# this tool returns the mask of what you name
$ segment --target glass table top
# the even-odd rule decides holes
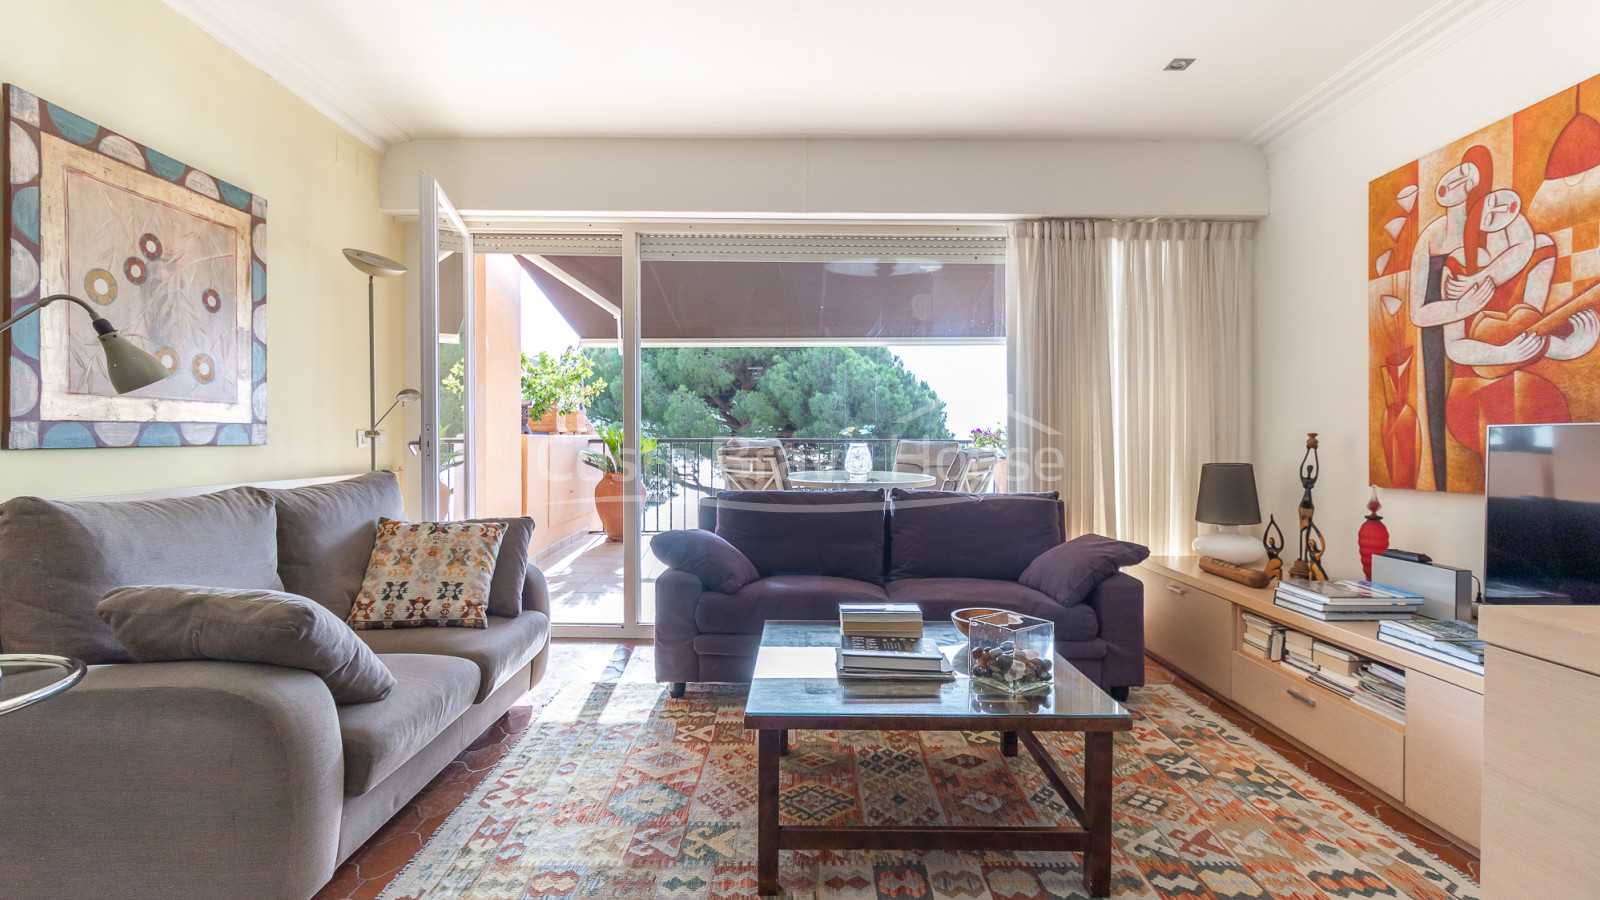
[[[886,717],[967,719],[1037,717],[1044,728],[1048,719],[1131,719],[1128,711],[1057,654],[1053,682],[1048,689],[1017,695],[970,680],[966,638],[949,622],[925,622],[924,637],[933,640],[951,661],[956,673],[955,681],[838,680],[835,673],[836,650],[840,639],[837,622],[767,621],[764,628],[754,674],[745,709],[746,716],[813,717],[880,719]]]
[[[856,478],[843,470],[819,470],[817,471],[791,472],[790,479],[793,484],[835,487],[878,486],[914,488],[932,486],[936,480],[933,476],[917,473],[874,470]]]

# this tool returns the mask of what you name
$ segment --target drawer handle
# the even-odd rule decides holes
[[[1169,592],[1179,595],[1185,594],[1186,590],[1178,585],[1169,583],[1166,587]]]
[[[1315,699],[1301,694],[1293,689],[1287,689],[1286,692],[1295,699],[1311,707],[1316,707],[1317,703]]]

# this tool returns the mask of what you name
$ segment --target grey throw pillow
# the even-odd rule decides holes
[[[505,617],[516,617],[522,610],[521,599],[528,562],[528,553],[535,527],[532,517],[497,517],[463,520],[474,523],[496,522],[507,526],[496,558],[488,603],[488,614]]]
[[[385,699],[397,681],[381,660],[335,615],[309,598],[271,590],[232,590],[184,585],[121,587],[107,593],[95,610],[138,662],[158,662],[203,659],[264,663],[309,670],[326,682],[336,703],[363,703]]]
[[[379,518],[406,519],[402,493],[395,473],[379,471],[339,481],[291,489],[245,488],[267,497],[276,511],[277,565],[284,590],[313,599],[342,618],[347,617],[361,587],[373,551]]]
[[[670,567],[688,572],[698,577],[706,589],[715,592],[731,594],[760,577],[755,567],[746,556],[726,540],[709,531],[694,529],[661,532],[651,539],[651,550],[655,556]]]
[[[5,652],[61,654],[92,664],[125,662],[132,658],[94,611],[106,591],[128,584],[175,583],[203,584],[232,589],[284,589],[278,573],[277,521],[271,502],[252,489],[233,489],[199,496],[133,501],[55,501],[22,496],[0,504],[0,646]]]
[[[1081,602],[1104,580],[1124,566],[1135,565],[1149,556],[1149,548],[1140,545],[1091,534],[1077,537],[1041,554],[1027,567],[1018,580],[1023,585],[1045,594],[1064,606],[1071,606]]]

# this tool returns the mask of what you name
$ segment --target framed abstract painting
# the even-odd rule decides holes
[[[112,390],[90,318],[66,303],[54,304],[7,331],[3,439],[5,449],[264,444],[266,440],[266,202],[262,198],[89,121],[13,85],[5,85],[6,215],[8,316],[48,294],[70,293],[98,307],[127,340],[154,355],[172,375],[124,396]]]
[[[1472,493],[1484,491],[1484,446],[1488,424],[1595,421],[1600,414],[1600,151],[1600,76],[1537,103],[1373,180],[1369,186],[1368,256],[1369,386],[1369,475],[1381,487]]]

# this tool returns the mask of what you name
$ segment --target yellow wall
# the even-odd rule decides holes
[[[53,0],[9,4],[0,33],[0,78],[268,200],[268,442],[265,446],[13,451],[0,452],[0,499],[23,494],[58,496],[358,472],[368,468],[368,450],[356,447],[356,432],[368,418],[366,279],[346,262],[340,250],[348,245],[403,259],[403,229],[378,209],[379,155],[158,0]],[[401,278],[378,281],[378,396],[392,398],[401,385],[404,341]],[[391,431],[389,445],[380,449],[379,466],[402,466],[406,438]]]

